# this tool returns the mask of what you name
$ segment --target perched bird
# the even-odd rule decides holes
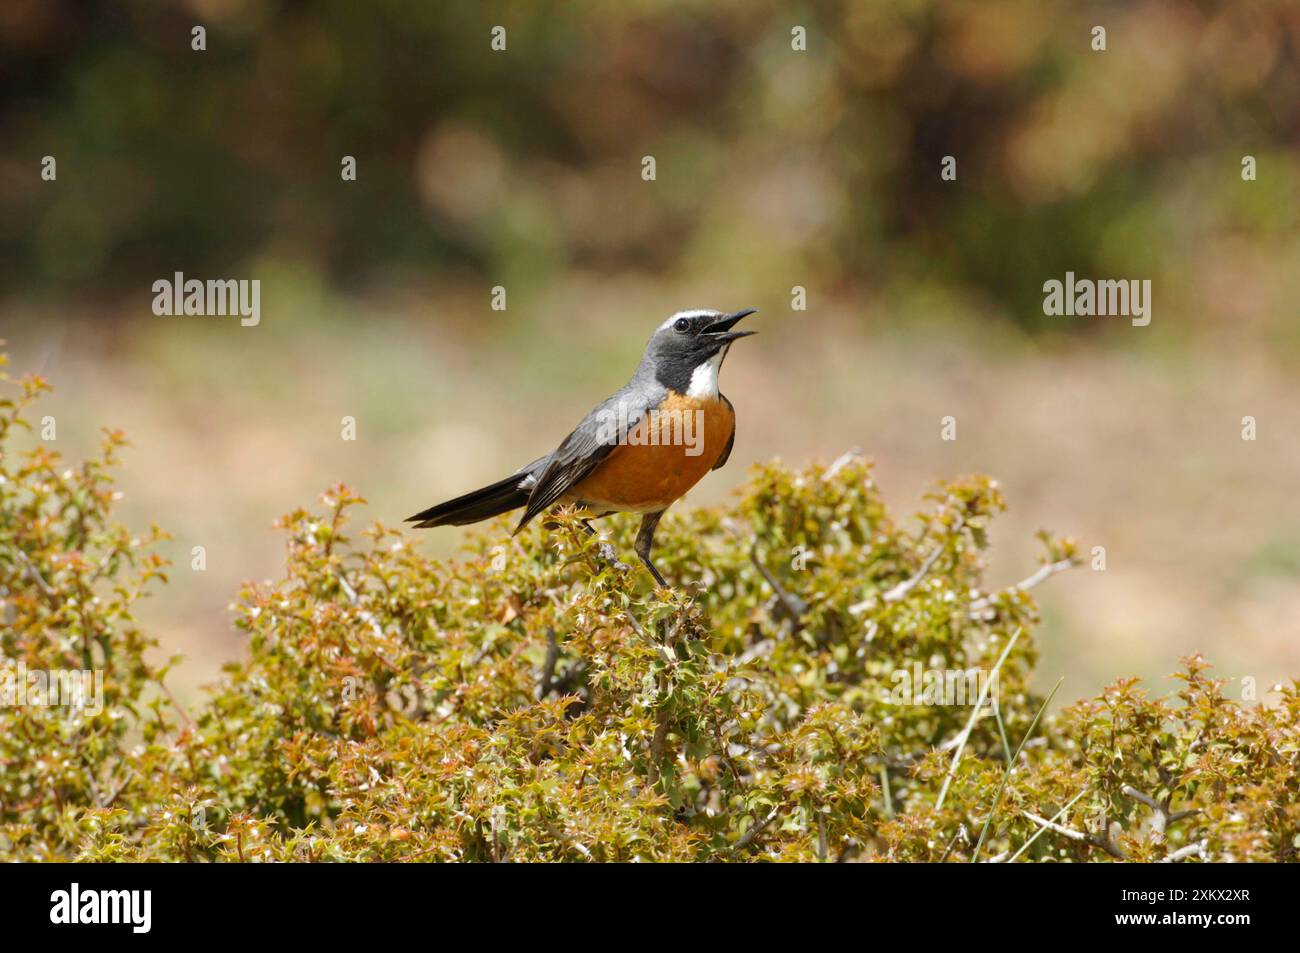
[[[525,511],[513,532],[517,533],[542,511],[559,504],[580,504],[594,515],[582,521],[589,534],[596,533],[587,520],[625,511],[643,515],[634,550],[660,586],[668,585],[650,558],[655,530],[665,510],[694,486],[707,472],[725,465],[734,444],[735,407],[719,390],[719,370],[732,342],[755,332],[732,330],[753,308],[729,314],[710,310],[681,311],[668,318],[651,335],[638,367],[626,385],[591,411],[555,450],[501,480],[408,517],[418,528],[475,523],[521,507]]]

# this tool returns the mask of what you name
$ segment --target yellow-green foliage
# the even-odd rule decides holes
[[[411,538],[381,524],[355,529],[362,500],[342,486],[282,520],[288,555],[283,580],[240,593],[235,622],[248,636],[248,661],[232,666],[201,707],[187,714],[169,698],[129,612],[147,584],[165,584],[155,531],[135,537],[113,522],[111,470],[121,437],[109,435],[101,458],[70,467],[48,450],[17,451],[24,410],[44,385],[6,381],[0,408],[0,589],[5,667],[102,669],[106,677],[101,713],[31,705],[0,707],[0,858],[104,860],[907,860],[1156,858],[1294,860],[1300,835],[1300,695],[1293,684],[1273,708],[1228,702],[1199,659],[1188,660],[1177,698],[1154,700],[1123,679],[1096,698],[1034,722],[1045,699],[1030,691],[1036,612],[1026,591],[985,592],[982,576],[986,526],[1004,504],[994,483],[977,477],[939,485],[917,519],[896,523],[885,510],[867,463],[855,458],[795,472],[779,464],[758,467],[732,507],[677,512],[661,525],[656,561],[679,591],[652,592],[646,572],[607,565],[570,514],[512,540],[503,523],[486,527],[458,560],[443,564],[418,554]],[[971,707],[896,703],[894,673],[902,669],[991,669],[1012,642],[999,671],[1000,717],[982,716],[961,745]],[[1049,562],[1072,561],[1073,545],[1045,537]],[[613,520],[615,546],[630,553],[632,522]],[[1006,764],[1027,738],[1004,788]],[[1045,830],[1034,814],[1069,831]]]

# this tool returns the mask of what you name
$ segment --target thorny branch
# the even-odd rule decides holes
[[[1199,813],[1201,809],[1193,809],[1177,811],[1171,811],[1172,793],[1159,801],[1129,785],[1125,785],[1120,788],[1122,793],[1139,801],[1151,809],[1154,814],[1152,822],[1153,830],[1162,840],[1168,825]]]
[[[1022,811],[1022,815],[1042,827],[1089,846],[1098,847],[1117,859],[1129,859],[1126,855],[1114,841],[1114,829],[1118,827],[1116,823],[1108,826],[1104,834],[1076,830],[1043,818],[1029,811]]]
[[[1121,829],[1117,821],[1104,824],[1102,832],[1079,831],[1040,817],[1028,811],[1022,811],[1022,815],[1033,821],[1042,827],[1084,844],[1101,849],[1116,859],[1129,860],[1129,856],[1116,842],[1117,832]],[[1151,809],[1154,814],[1152,827],[1159,840],[1163,842],[1168,825],[1199,813],[1200,809],[1170,811],[1171,795],[1159,801],[1127,784],[1121,788],[1122,793],[1137,800]],[[1163,863],[1172,863],[1194,855],[1205,858],[1206,842],[1202,840],[1175,850],[1159,861]]]

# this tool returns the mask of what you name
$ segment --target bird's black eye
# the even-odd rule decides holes
[[[685,318],[679,318],[674,324],[674,329],[680,333],[685,333],[690,329],[691,325],[689,320]]]

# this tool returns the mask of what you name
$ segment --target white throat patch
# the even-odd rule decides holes
[[[693,370],[687,393],[688,397],[699,399],[706,398],[717,398],[719,391],[718,379],[719,369],[728,348],[724,346],[719,352]]]

